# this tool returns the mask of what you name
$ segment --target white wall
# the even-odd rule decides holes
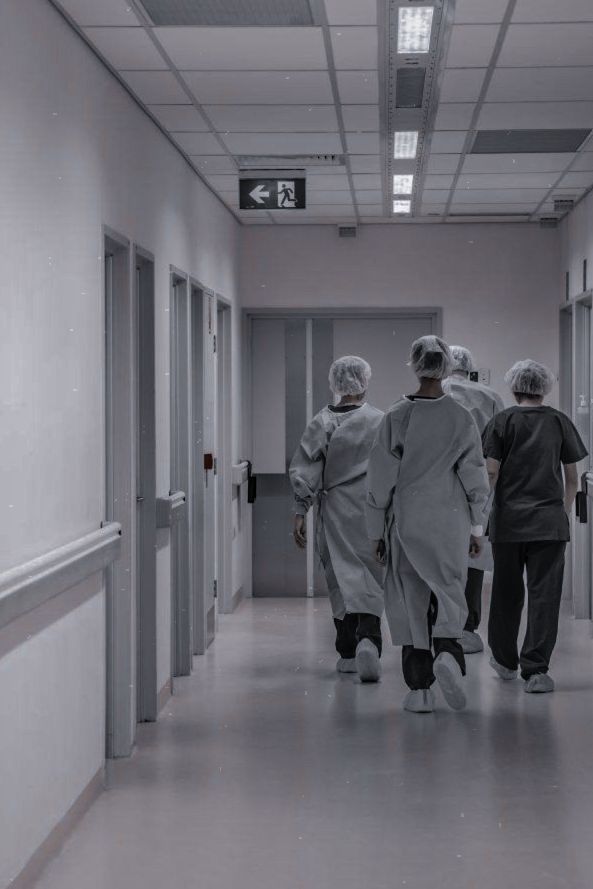
[[[591,289],[593,282],[593,194],[590,194],[564,219],[560,226],[562,247],[561,252],[561,264],[559,286],[560,301],[565,299],[565,273],[569,271],[569,296],[574,297],[583,291],[583,260],[587,259],[588,277],[587,287]]]
[[[434,306],[443,308],[443,333],[447,340],[463,344],[472,350],[480,366],[492,369],[492,385],[508,400],[502,376],[516,359],[527,357],[538,359],[558,371],[559,232],[528,225],[426,225],[362,226],[356,239],[340,239],[333,226],[286,225],[245,228],[242,240],[241,289],[243,307],[337,307]]]
[[[101,279],[102,224],[106,224],[156,254],[156,359],[157,495],[169,492],[169,263],[187,272],[207,286],[236,302],[238,225],[231,215],[202,184],[173,147],[46,0],[3,0],[0,34],[0,104],[3,122],[0,143],[0,260],[2,317],[0,336],[0,569],[16,565],[98,527],[103,515],[103,329]],[[21,701],[32,709],[41,694],[51,703],[51,716],[39,730],[29,731],[14,716],[14,706],[3,705],[0,762],[10,763],[11,783],[0,795],[0,825],[9,823],[19,786],[28,786],[20,816],[24,841],[16,842],[10,830],[0,830],[0,887],[17,872],[103,760],[104,696],[102,684],[88,678],[88,658],[93,658],[93,670],[104,676],[104,593],[101,585],[92,604],[80,605],[62,621],[55,621],[0,661],[0,685],[18,703],[18,689],[27,689]],[[170,633],[168,624],[169,546],[158,552],[159,611],[166,625],[159,625],[159,685],[168,678]],[[240,323],[238,311],[232,339],[236,360],[233,420],[233,457],[237,456],[239,427]],[[77,720],[84,702],[88,731],[82,732]],[[36,761],[35,786],[30,788],[30,762]],[[81,644],[92,637],[96,651]],[[47,750],[63,751],[63,756],[47,756]],[[72,731],[78,740],[72,749]]]

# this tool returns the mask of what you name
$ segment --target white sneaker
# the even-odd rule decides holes
[[[464,654],[470,654],[482,652],[484,649],[484,645],[482,640],[478,633],[474,631],[468,631],[464,630],[460,641]]]
[[[381,667],[378,649],[370,639],[364,638],[357,644],[355,661],[357,669],[361,682],[377,682],[381,674]]]
[[[555,689],[555,683],[550,675],[541,673],[532,675],[526,682],[524,691],[528,693],[542,693],[553,692]]]
[[[517,670],[512,670],[507,668],[500,664],[492,657],[490,659],[490,664],[500,678],[506,681],[510,681],[517,678]]]
[[[337,663],[336,668],[339,673],[356,673],[357,671],[356,662],[355,658],[339,658]]]
[[[437,656],[434,662],[433,671],[447,704],[454,710],[462,710],[466,705],[466,697],[462,683],[463,677],[461,669],[459,665],[451,653],[447,652],[443,652]]]
[[[404,709],[411,712],[418,713],[431,713],[434,709],[434,694],[431,689],[411,690],[407,695],[404,701]]]

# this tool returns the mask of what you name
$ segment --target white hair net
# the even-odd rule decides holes
[[[422,378],[441,380],[449,376],[452,372],[453,360],[449,346],[440,338],[433,335],[420,337],[413,343],[409,363],[417,377]]]
[[[545,396],[552,390],[555,381],[554,374],[545,366],[529,358],[515,363],[505,375],[505,380],[513,393],[522,394],[529,396]]]
[[[329,384],[332,391],[336,396],[360,395],[366,392],[371,378],[371,366],[363,359],[356,356],[343,356],[334,361],[330,368],[329,375]]]
[[[469,374],[475,368],[473,357],[470,351],[465,347],[458,345],[451,345],[450,349],[453,360],[453,372],[461,372]]]

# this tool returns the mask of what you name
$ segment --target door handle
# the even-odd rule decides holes
[[[144,502],[145,498],[142,496],[137,496],[136,499],[136,501],[138,504]]]
[[[214,469],[214,457],[212,453],[204,453],[204,470],[209,471]]]

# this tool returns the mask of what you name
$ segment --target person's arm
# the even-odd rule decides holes
[[[456,472],[465,492],[470,514],[471,523],[470,542],[470,555],[475,556],[479,555],[483,547],[481,539],[484,535],[484,511],[488,498],[488,485],[479,432],[473,420],[464,432],[466,444],[457,462]]]
[[[306,515],[321,488],[323,475],[325,454],[327,443],[327,433],[320,419],[315,417],[305,431],[289,468],[289,476],[295,495],[295,513],[293,535],[297,546],[303,550],[306,546]]]
[[[377,560],[382,563],[385,558],[384,534],[387,511],[391,503],[398,477],[401,461],[401,452],[394,448],[392,439],[393,435],[391,415],[387,414],[382,420],[370,455],[367,473],[367,490],[366,513],[368,535],[373,544]]]
[[[565,489],[564,500],[564,504],[566,512],[570,516],[572,508],[578,489],[578,480],[577,467],[576,463],[572,463],[563,465],[564,473]]]
[[[500,471],[500,461],[491,457],[487,457],[486,464],[488,477],[491,491],[494,491],[497,483]]]

